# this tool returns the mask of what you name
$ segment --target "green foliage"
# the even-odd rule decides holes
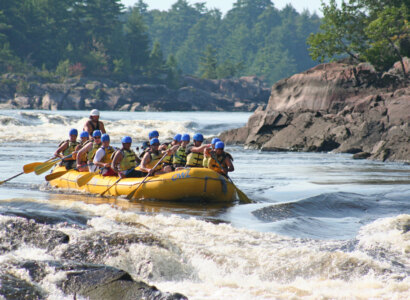
[[[385,70],[391,67],[394,62],[398,60],[402,62],[403,73],[405,76],[403,61],[403,55],[407,55],[409,51],[399,46],[408,42],[410,33],[409,22],[409,3],[405,0],[395,0],[391,1],[383,0],[350,0],[348,4],[343,2],[339,9],[334,0],[332,0],[328,5],[322,4],[324,16],[322,25],[320,27],[320,32],[316,34],[311,34],[308,41],[312,58],[320,61],[340,55],[348,55],[358,61],[370,61],[378,70]]]
[[[57,67],[55,72],[57,76],[62,76],[60,77],[65,78],[69,76],[70,72],[70,61],[67,59],[63,61],[60,61]]]
[[[181,70],[179,69],[177,61],[173,55],[169,55],[166,62],[167,74],[166,82],[168,87],[172,89],[176,89],[180,87],[180,84]]]
[[[306,13],[299,14],[290,5],[282,10],[276,9],[271,0],[237,0],[230,11],[224,17],[218,9],[207,9],[203,2],[193,4],[187,0],[176,0],[169,11],[150,10],[147,4],[140,0],[132,7],[125,10],[120,0],[12,0],[0,2],[0,72],[24,72],[45,66],[41,73],[47,78],[53,75],[51,71],[62,78],[69,76],[88,76],[109,77],[122,81],[143,74],[154,80],[158,78],[172,88],[177,88],[182,74],[199,74],[207,78],[232,77],[253,74],[262,76],[271,83],[276,80],[313,66],[314,62],[308,55],[305,41],[310,32],[317,32],[320,21],[317,16]],[[208,53],[208,57],[203,55],[208,45],[213,49],[213,53]],[[372,48],[377,49],[376,43]],[[168,58],[166,63],[164,57]]]
[[[28,66],[25,66],[21,61],[13,52],[10,48],[10,45],[6,42],[1,49],[0,47],[0,72],[2,73],[13,72],[18,73],[26,71],[28,68]]]
[[[217,66],[218,62],[217,61],[216,50],[210,45],[208,45],[205,50],[202,57],[200,59],[200,66],[198,71],[201,78],[208,79],[216,79],[217,77]]]
[[[146,65],[149,57],[149,40],[148,36],[146,32],[146,27],[143,21],[142,16],[140,12],[142,8],[135,7],[129,11],[128,18],[124,26],[125,37],[125,41],[126,57],[128,56],[131,67],[131,71],[137,71],[141,72]]]
[[[166,66],[165,62],[163,58],[163,53],[160,46],[159,42],[155,42],[153,46],[152,50],[149,56],[148,62],[145,75],[150,78],[159,78],[166,74]]]

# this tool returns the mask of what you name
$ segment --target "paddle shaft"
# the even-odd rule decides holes
[[[22,172],[18,174],[11,177],[5,180],[1,181],[0,180],[0,185],[17,177],[26,173]]]
[[[247,197],[245,193],[240,190],[234,183],[230,177],[229,177],[227,173],[226,176],[224,173],[224,175],[231,183],[236,190],[239,198],[240,198],[241,202],[252,203],[252,201]],[[221,164],[211,152],[210,154],[211,156],[219,166],[221,169],[222,170],[223,168]]]
[[[150,171],[147,175],[134,190],[129,193],[126,198],[130,200],[131,199],[132,199],[136,192],[139,188],[146,180],[150,175]],[[151,170],[155,170],[155,169],[163,160],[167,155],[167,153],[165,153],[161,158],[154,166]]]
[[[99,195],[102,196],[116,184],[122,179],[121,177],[117,180],[109,187],[103,192]]]

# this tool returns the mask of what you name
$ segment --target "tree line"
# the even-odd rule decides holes
[[[238,0],[224,17],[218,9],[207,9],[204,3],[189,4],[187,0],[177,0],[168,11],[150,10],[147,4],[140,0],[135,6],[126,8],[117,0],[15,0],[0,2],[0,72],[31,72],[35,69],[44,74],[55,74],[63,78],[69,76],[92,76],[107,77],[123,80],[142,77],[166,81],[170,86],[177,86],[180,74],[188,74],[208,78],[221,78],[245,75],[256,75],[261,76],[270,83],[299,71],[304,70],[316,64],[309,56],[306,43],[306,39],[311,32],[317,32],[321,18],[308,12],[299,13],[290,5],[281,10],[276,9],[270,0]]]
[[[370,62],[378,71],[387,71],[396,61],[400,62],[403,75],[406,79],[407,74],[404,62],[404,57],[410,57],[410,0],[351,0],[341,3],[340,7],[336,4],[335,0],[331,0],[328,5],[322,5],[324,15],[319,33],[309,35],[308,42],[312,58],[321,62],[325,61],[334,57],[347,56],[356,62],[361,62],[365,61]]]
[[[317,60],[321,61],[349,54],[356,59],[370,61],[379,69],[387,68],[394,60],[405,55],[406,35],[408,39],[408,3],[404,0],[352,0],[338,8],[333,0],[327,5],[323,5],[324,19],[305,11],[299,14],[290,4],[279,11],[270,0],[237,0],[225,16],[217,9],[207,9],[204,3],[189,4],[187,0],[177,0],[168,11],[151,10],[143,0],[139,0],[133,7],[125,8],[119,0],[9,0],[0,2],[0,73],[35,73],[47,78],[78,76],[108,77],[120,81],[152,80],[162,82],[173,88],[178,88],[182,73],[211,79],[253,75],[261,76],[266,82],[271,84],[280,79],[314,66]]]

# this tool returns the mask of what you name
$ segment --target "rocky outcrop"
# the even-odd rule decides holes
[[[67,297],[86,299],[119,299],[186,300],[187,297],[179,293],[163,292],[141,280],[144,277],[154,278],[164,276],[165,272],[158,267],[150,269],[148,274],[149,255],[137,256],[128,259],[124,257],[139,245],[146,251],[156,251],[157,247],[163,250],[163,254],[168,252],[176,255],[180,254],[179,249],[174,245],[150,232],[142,225],[134,224],[131,232],[125,235],[120,232],[108,233],[103,230],[94,229],[89,235],[86,231],[92,229],[79,218],[82,226],[67,223],[64,215],[50,218],[41,214],[26,214],[18,210],[5,208],[0,213],[0,255],[7,257],[0,264],[0,299],[54,299],[63,294]],[[32,255],[28,258],[16,259],[12,253],[22,251],[21,249],[37,249],[31,250],[42,255]],[[140,266],[135,272],[130,261]],[[75,212],[68,212],[69,215],[76,217]],[[50,284],[55,287],[51,289],[54,294],[50,294]],[[110,264],[122,265],[122,268]],[[181,274],[188,277],[192,274]],[[62,232],[66,230],[70,233]]]
[[[232,130],[222,133],[221,138],[227,142],[234,143],[244,143],[247,147],[256,148],[266,151],[331,151],[356,154],[354,158],[368,158],[381,160],[410,161],[410,89],[409,82],[400,77],[400,72],[396,71],[397,65],[387,73],[378,74],[370,64],[360,64],[356,66],[340,63],[330,63],[317,66],[305,72],[277,82],[272,88],[269,102],[266,108],[258,108],[249,119],[245,127]],[[410,70],[410,60],[406,59],[406,69]]]
[[[0,108],[15,109],[76,110],[85,110],[96,108],[103,110],[141,111],[195,111],[199,110],[216,111],[252,111],[259,105],[265,105],[269,97],[269,88],[260,80],[256,77],[244,77],[237,79],[207,80],[190,77],[183,77],[181,88],[173,90],[162,84],[137,84],[123,83],[119,84],[107,79],[71,78],[62,83],[41,83],[33,78],[17,76],[10,74],[4,74],[0,80]]]

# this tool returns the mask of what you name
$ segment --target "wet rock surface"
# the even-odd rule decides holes
[[[405,80],[393,69],[384,74],[377,73],[370,64],[361,64],[356,66],[340,63],[329,63],[317,66],[305,72],[277,82],[272,88],[269,102],[266,108],[259,107],[249,119],[245,127],[228,131],[222,133],[220,138],[229,143],[245,144],[246,147],[260,149],[264,151],[293,151],[336,152],[357,154],[355,158],[368,158],[386,161],[410,161],[410,90],[409,79]],[[406,58],[407,70],[410,65],[410,60]]]
[[[81,226],[74,224],[44,224],[36,222],[36,220],[13,216],[1,216],[0,223],[0,255],[3,255],[2,267],[0,271],[0,296],[9,299],[49,299],[50,284],[60,291],[61,295],[71,295],[75,298],[79,296],[89,299],[170,299],[187,299],[183,294],[162,292],[155,287],[135,278],[128,272],[107,264],[111,260],[130,252],[132,245],[141,245],[145,250],[151,247],[171,251],[176,251],[173,246],[150,233],[144,227],[143,232],[129,233],[108,233],[104,231],[96,231],[88,226]],[[19,254],[20,249],[31,249],[32,255]],[[62,231],[76,232],[75,238]],[[131,257],[138,260],[138,254]],[[145,264],[144,258],[140,259]]]
[[[135,83],[119,83],[106,79],[80,78],[71,78],[62,83],[49,83],[29,82],[30,78],[16,78],[11,74],[4,74],[0,80],[0,108],[15,109],[75,110],[87,110],[95,108],[104,110],[139,111],[196,111],[200,110],[213,111],[252,111],[259,105],[265,105],[268,101],[270,90],[261,80],[253,76],[234,79],[208,80],[185,76],[179,89],[171,89],[162,84]],[[23,92],[16,88],[18,80],[26,82],[27,87]],[[12,82],[7,84],[3,82]]]

